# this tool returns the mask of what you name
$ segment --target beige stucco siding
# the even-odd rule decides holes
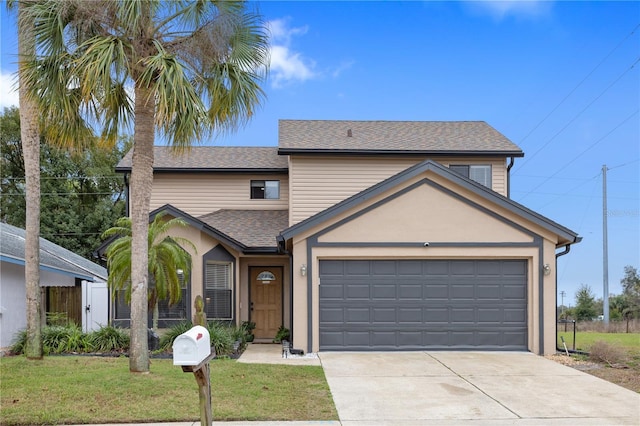
[[[475,242],[479,243],[498,242],[532,242],[532,237],[488,213],[480,210],[433,187],[420,182],[417,187],[398,196],[384,201],[376,208],[368,211],[357,218],[342,225],[321,236],[319,242],[355,241],[360,242],[381,242],[394,241],[413,242],[418,241],[429,242]]]
[[[426,159],[422,158],[339,157],[306,157],[296,156],[291,158],[289,171],[290,179],[290,225],[295,224],[353,195],[378,183]],[[500,158],[486,159],[450,159],[444,158],[436,160],[446,166],[450,164],[490,164],[492,168],[492,190],[506,196],[506,169],[505,160]]]
[[[253,266],[277,266],[282,268],[283,302],[283,325],[290,329],[291,308],[290,275],[289,260],[288,256],[241,256],[229,247],[222,246],[235,257],[235,267],[233,273],[235,283],[234,292],[234,315],[238,323],[249,320],[250,316],[249,268]],[[192,242],[196,249],[195,253],[190,247],[185,247],[192,257],[191,287],[189,304],[192,312],[196,296],[204,294],[204,280],[203,273],[204,269],[203,256],[221,243],[207,234],[191,227],[171,229],[171,235],[185,238]]]
[[[555,353],[555,255],[558,236],[536,223],[532,222],[504,207],[493,203],[473,192],[460,187],[432,172],[426,172],[357,204],[351,209],[335,215],[294,237],[292,243],[295,261],[294,272],[304,263],[310,272],[307,277],[293,273],[294,297],[294,340],[299,348],[310,343],[313,351],[319,350],[319,268],[321,259],[520,259],[527,261],[527,299],[528,349],[536,354]],[[307,312],[307,295],[311,288],[312,312]],[[551,273],[545,277],[542,271],[543,264],[551,265]],[[433,244],[426,247],[422,244],[405,245],[416,242],[445,243],[440,245]],[[311,334],[307,331],[311,317]]]
[[[151,200],[151,211],[166,204],[170,204],[179,209],[195,217],[201,216],[220,209],[241,209],[280,210],[287,209],[289,204],[289,182],[287,174],[205,174],[196,173],[192,174],[155,174]],[[280,199],[276,200],[256,199],[250,199],[250,180],[280,180]]]

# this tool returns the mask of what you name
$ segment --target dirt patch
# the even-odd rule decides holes
[[[568,356],[561,354],[553,354],[545,357],[559,363],[587,373],[636,392],[640,394],[640,368],[620,365],[616,369],[605,364],[581,359],[574,356]]]

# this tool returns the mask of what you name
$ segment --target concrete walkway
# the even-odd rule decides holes
[[[629,390],[531,353],[499,352],[397,352],[375,353],[323,353],[320,357],[342,425],[455,425],[462,424],[487,425],[640,425],[640,395]]]

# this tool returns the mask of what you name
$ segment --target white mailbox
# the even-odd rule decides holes
[[[173,350],[173,365],[180,366],[194,366],[199,364],[211,354],[210,336],[208,330],[204,327],[197,325],[186,332],[180,335],[175,338],[172,346]]]

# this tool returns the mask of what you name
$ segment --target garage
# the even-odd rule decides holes
[[[400,260],[319,260],[319,346],[321,351],[341,350],[345,351],[434,350],[527,350],[527,260],[412,259]]]

